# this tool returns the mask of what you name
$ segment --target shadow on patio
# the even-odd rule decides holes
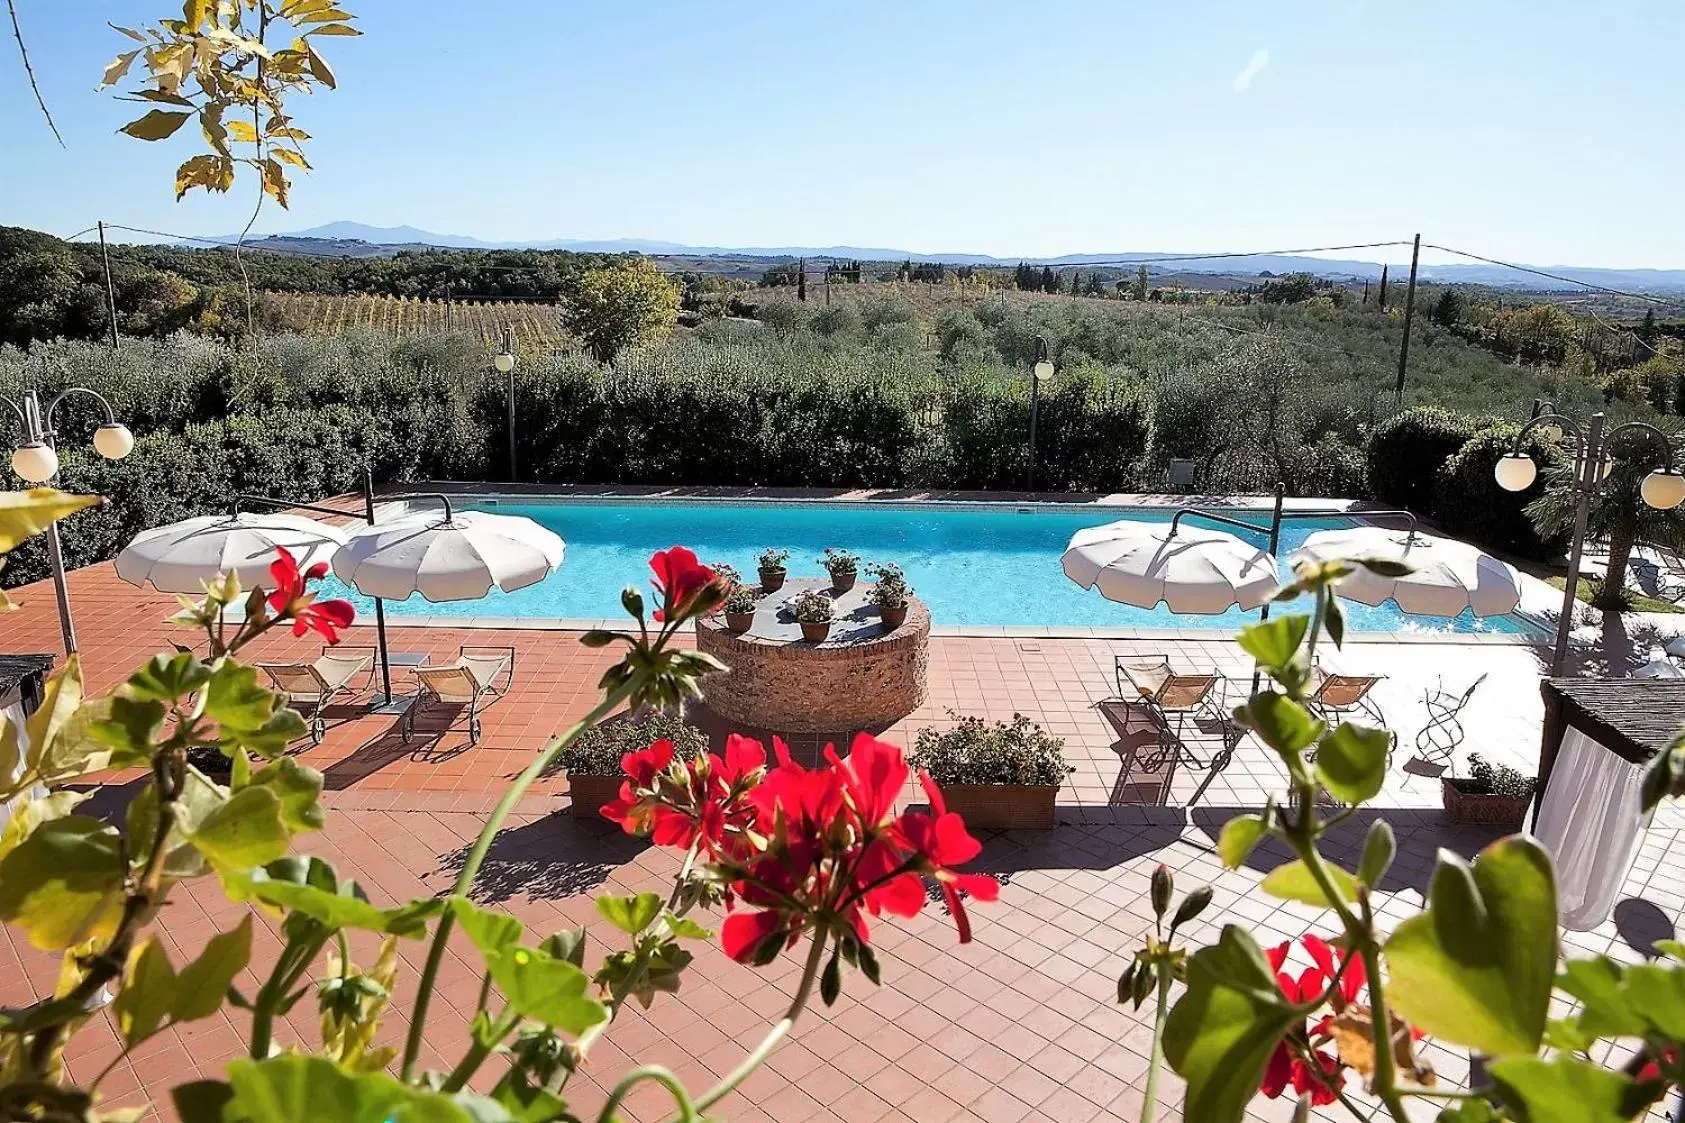
[[[502,903],[522,894],[536,899],[553,900],[589,891],[603,884],[614,870],[635,858],[649,844],[624,834],[610,824],[596,820],[582,821],[570,813],[551,813],[527,824],[502,830],[495,837],[475,881],[472,896],[479,903]],[[461,871],[471,848],[471,844],[439,856],[438,873],[454,876]]]

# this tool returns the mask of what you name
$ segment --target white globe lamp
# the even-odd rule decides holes
[[[20,478],[32,484],[42,484],[58,472],[59,462],[55,450],[43,443],[36,440],[17,448],[12,455],[11,464],[14,471]]]
[[[1537,468],[1531,457],[1524,453],[1510,453],[1501,457],[1495,465],[1494,476],[1499,486],[1508,491],[1517,492],[1525,490],[1532,485],[1537,476]]]
[[[1033,369],[1034,378],[1040,382],[1045,382],[1053,378],[1055,373],[1054,364],[1049,360],[1043,359],[1036,362]]]
[[[1643,501],[1650,507],[1660,510],[1671,510],[1685,502],[1685,475],[1669,469],[1662,469],[1649,473],[1641,483],[1640,492]]]
[[[507,374],[513,370],[515,363],[515,355],[507,350],[501,350],[493,355],[493,366],[498,373]]]
[[[134,439],[130,430],[120,423],[109,422],[98,427],[93,438],[93,444],[97,452],[106,459],[119,460],[128,455],[134,447]]]

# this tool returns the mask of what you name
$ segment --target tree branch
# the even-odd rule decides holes
[[[40,90],[22,34],[14,0],[6,0],[7,8],[12,28],[29,84],[41,111],[55,138],[62,148],[67,147]]]

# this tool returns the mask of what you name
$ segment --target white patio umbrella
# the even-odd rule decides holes
[[[201,592],[204,583],[229,570],[235,571],[244,587],[269,586],[269,568],[279,546],[290,550],[302,570],[329,559],[346,542],[345,530],[292,514],[244,512],[196,517],[141,532],[115,559],[118,576],[140,587],[150,582],[159,591],[188,594]]]
[[[1230,533],[1198,527],[1160,522],[1124,520],[1077,531],[1060,560],[1065,574],[1084,588],[1097,588],[1106,599],[1149,609],[1164,601],[1173,612],[1189,614],[1218,614],[1235,605],[1245,610],[1257,609],[1279,582],[1275,561],[1266,551]]]
[[[1403,531],[1376,526],[1358,526],[1312,533],[1289,561],[1308,559],[1318,561],[1366,556],[1400,560],[1414,567],[1412,572],[1402,577],[1385,577],[1361,567],[1341,580],[1335,591],[1342,597],[1370,605],[1378,605],[1391,598],[1406,613],[1451,617],[1471,608],[1479,616],[1503,615],[1514,611],[1521,598],[1520,576],[1513,567],[1463,541],[1415,532],[1413,536]]]
[[[369,596],[401,600],[415,593],[432,602],[476,599],[485,596],[494,586],[508,592],[538,583],[562,564],[566,545],[558,535],[529,518],[472,511],[454,513],[448,505],[442,510],[420,510],[353,530],[332,561],[334,573],[342,581]]]

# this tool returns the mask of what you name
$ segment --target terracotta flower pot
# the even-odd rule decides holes
[[[758,569],[758,576],[762,589],[767,592],[776,591],[784,585],[788,569],[782,568],[771,569],[762,567]]]
[[[857,571],[849,571],[845,572],[831,572],[832,588],[839,592],[847,592],[855,586],[858,575]]]
[[[904,603],[897,607],[879,607],[880,614],[885,630],[895,630],[905,623],[908,612],[908,605]]]
[[[1464,790],[1467,780],[1451,777],[1442,777],[1442,798],[1444,810],[1453,822],[1496,826],[1520,830],[1524,824],[1526,812],[1532,801],[1532,796],[1523,797]]]
[[[1055,811],[1059,785],[967,784],[940,784],[939,787],[948,810],[960,814],[968,827],[988,829],[1050,829],[1056,825]]]
[[[744,613],[724,612],[724,618],[727,629],[734,633],[742,633],[746,631],[752,626],[755,614],[752,610]]]
[[[568,773],[568,781],[573,813],[577,816],[599,818],[601,806],[618,798],[624,775],[604,776]]]
[[[832,626],[832,621],[816,622],[799,622],[805,640],[816,645],[824,642],[828,635]]]

